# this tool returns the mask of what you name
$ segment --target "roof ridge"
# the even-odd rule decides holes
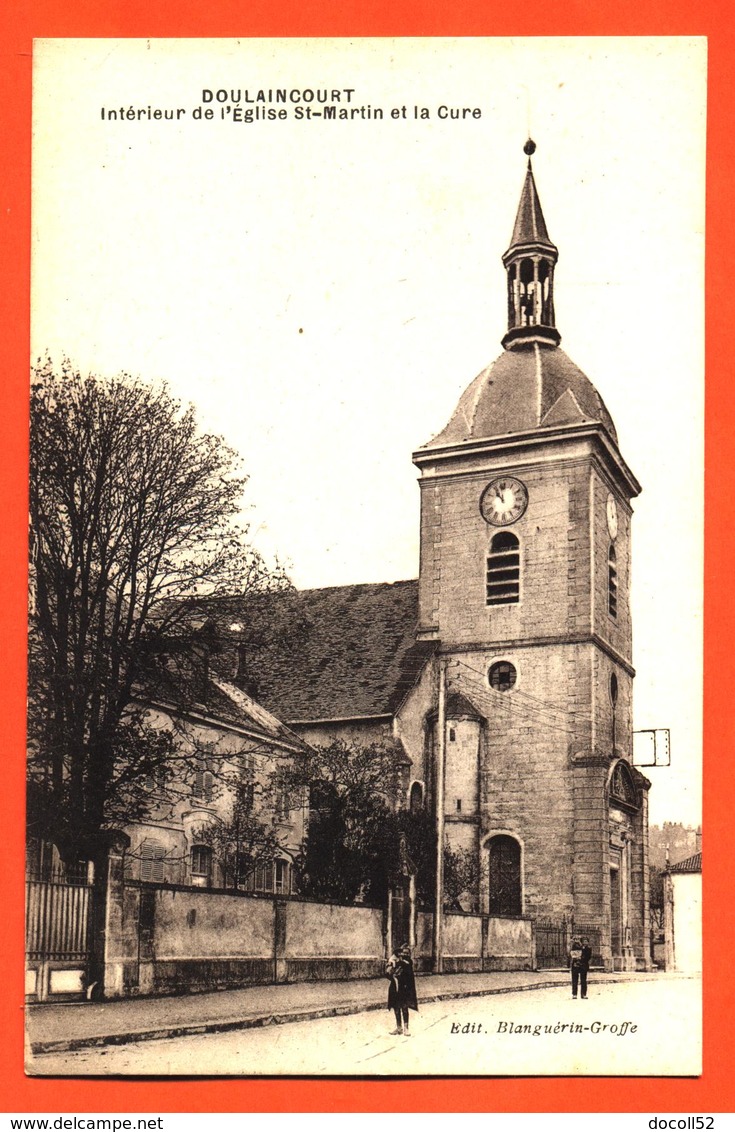
[[[412,578],[408,579],[400,579],[389,582],[385,581],[371,582],[343,583],[326,586],[318,586],[302,588],[296,588],[282,593],[291,593],[302,594],[322,592],[329,590],[342,590],[360,588],[377,587],[400,586],[412,584],[418,584],[419,578]]]

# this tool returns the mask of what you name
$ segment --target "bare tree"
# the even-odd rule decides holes
[[[258,816],[256,797],[258,790],[262,793],[264,788],[245,778],[238,783],[233,791],[231,807],[226,817],[211,820],[195,831],[194,841],[209,847],[220,871],[223,887],[236,890],[253,888],[255,870],[260,866],[271,865],[280,854],[283,848],[282,838]]]
[[[164,384],[155,388],[125,374],[110,380],[82,375],[66,361],[57,373],[48,359],[35,368],[31,396],[30,479],[31,562],[29,704],[30,771],[29,820],[31,834],[55,843],[65,861],[94,854],[102,829],[143,815],[150,804],[151,781],[161,790],[181,776],[175,731],[152,727],[145,703],[151,689],[197,701],[212,650],[217,648],[218,623],[229,616],[229,599],[289,586],[281,568],[269,568],[249,543],[247,526],[239,520],[246,478],[233,451],[219,437],[199,432],[192,407],[182,407]]]

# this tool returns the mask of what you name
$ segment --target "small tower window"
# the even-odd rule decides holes
[[[423,808],[424,797],[423,796],[423,788],[421,783],[415,782],[411,785],[409,800],[409,808],[412,813],[420,812]]]
[[[520,584],[520,554],[518,538],[510,532],[504,531],[495,535],[491,541],[490,550],[487,560],[486,589],[486,605],[496,605],[518,603]]]
[[[618,580],[615,547],[611,544],[609,549],[608,560],[608,608],[609,612],[612,617],[617,617],[618,599]]]

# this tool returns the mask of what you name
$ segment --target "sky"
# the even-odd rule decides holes
[[[703,461],[703,301],[706,54],[704,40],[677,38],[533,39],[195,40],[46,40],[35,45],[34,91],[32,350],[101,374],[134,373],[195,404],[202,427],[220,435],[240,453],[250,477],[246,501],[253,539],[264,554],[285,560],[297,587],[313,587],[417,577],[420,498],[410,454],[444,428],[464,388],[500,351],[506,316],[502,255],[509,243],[526,165],[522,147],[530,132],[537,144],[534,172],[550,236],[560,250],[555,279],[556,318],[564,349],[592,380],[616,421],[621,451],[645,490],[633,504],[634,727],[671,729],[671,767],[651,768],[651,821],[700,822]],[[285,108],[255,101],[259,90],[329,91],[352,116],[346,121],[305,116],[309,102],[286,102],[286,119],[240,121],[244,107]]]

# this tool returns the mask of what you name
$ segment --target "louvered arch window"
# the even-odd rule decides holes
[[[617,618],[618,598],[618,580],[616,554],[614,546],[611,544],[609,548],[608,559],[608,609],[611,616]]]
[[[520,547],[518,538],[508,530],[495,535],[491,541],[489,554],[487,560],[486,587],[486,604],[490,606],[518,603],[520,590]]]

